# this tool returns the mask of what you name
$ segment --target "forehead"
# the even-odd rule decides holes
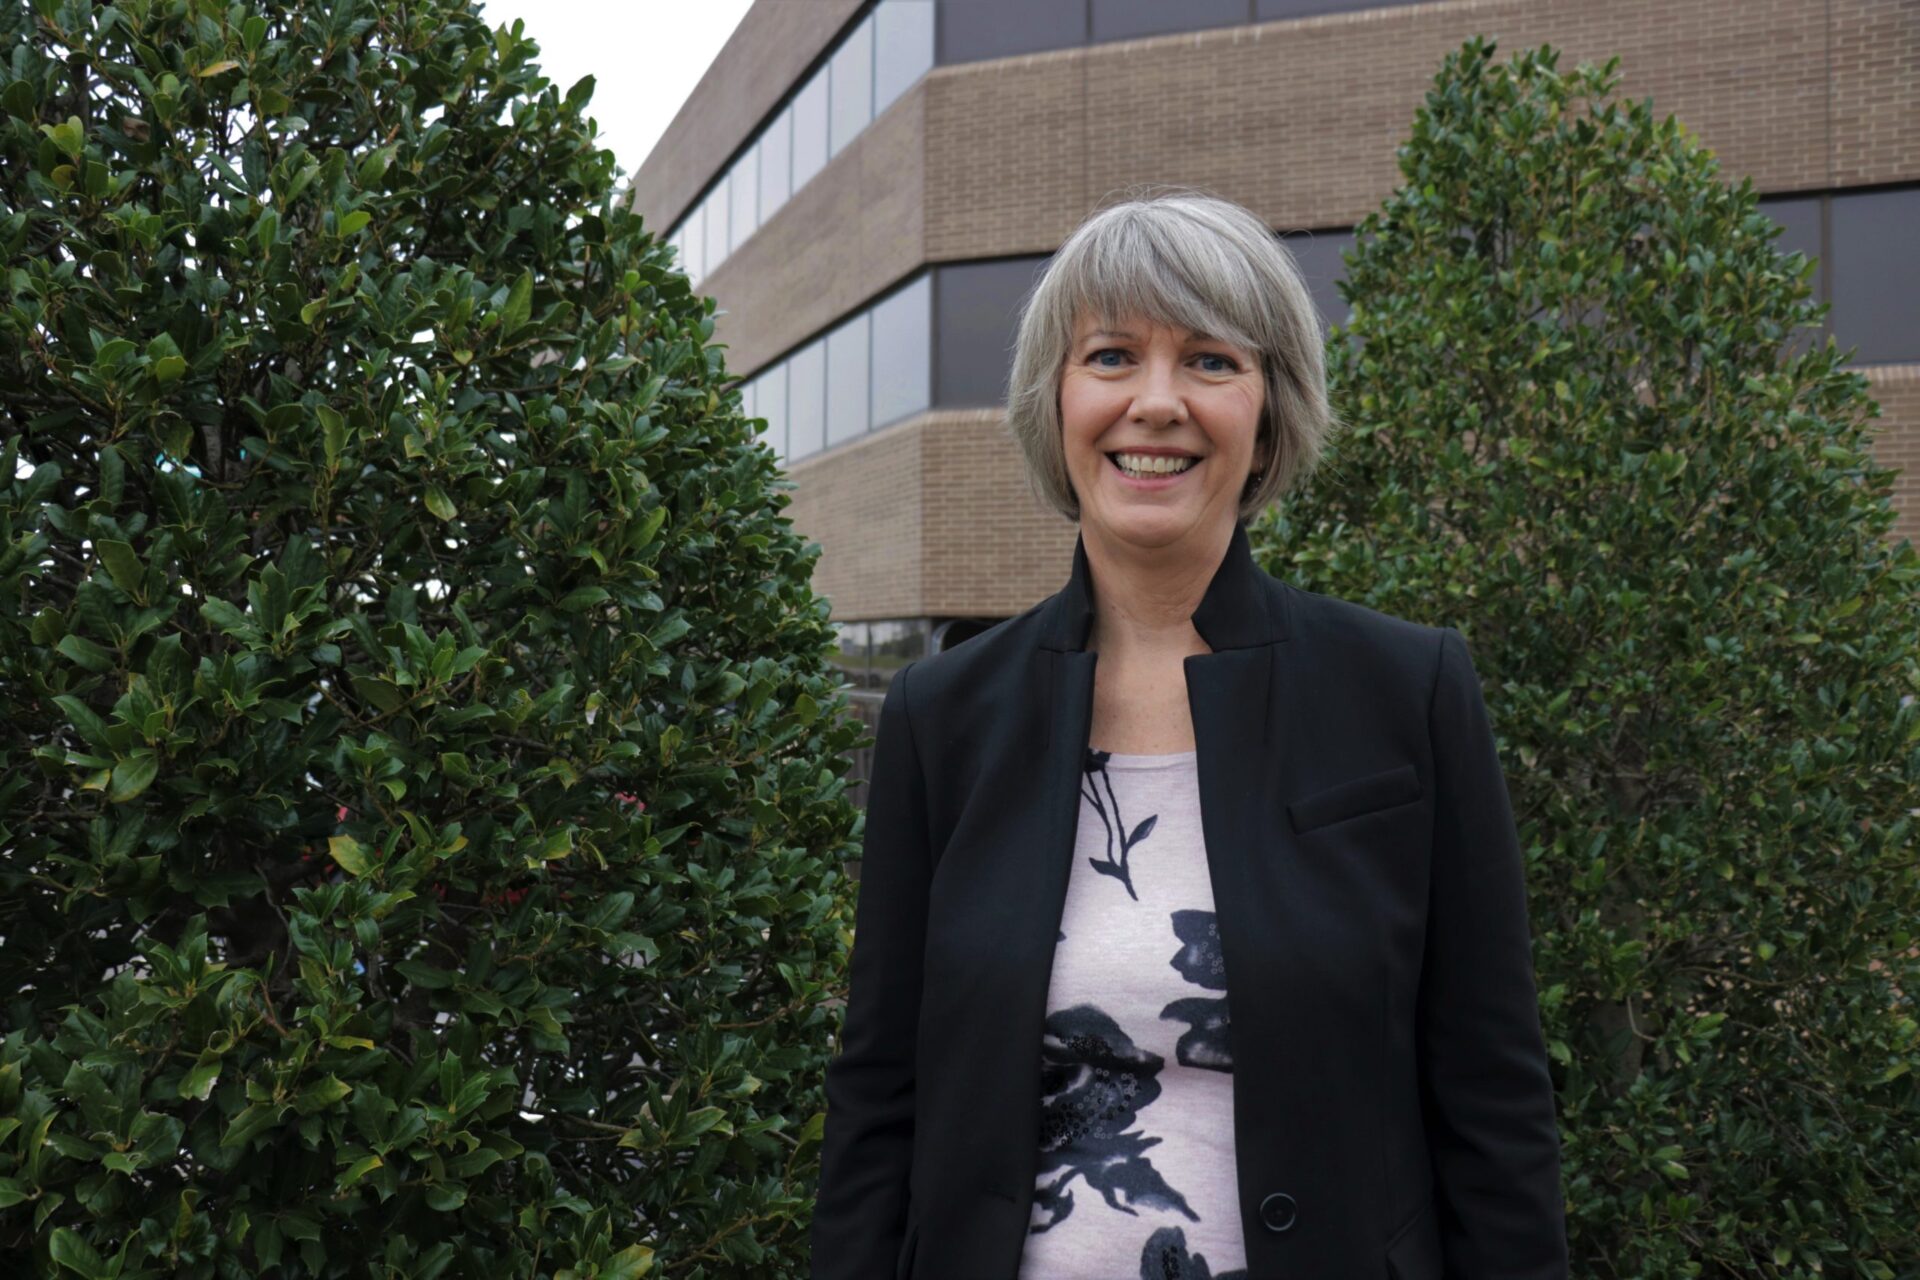
[[[1176,341],[1216,341],[1214,335],[1191,331],[1182,326],[1166,324],[1136,317],[1115,319],[1104,322],[1099,316],[1084,312],[1076,320],[1074,332],[1077,339],[1104,338],[1143,341],[1157,334],[1170,334]]]

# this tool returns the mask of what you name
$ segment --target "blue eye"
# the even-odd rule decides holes
[[[1214,372],[1228,372],[1237,371],[1239,366],[1232,358],[1218,352],[1202,352],[1198,358],[1223,361],[1227,368],[1210,370]],[[1108,354],[1124,355],[1123,350],[1116,348],[1103,348],[1088,355],[1088,361],[1098,367],[1113,368],[1117,366],[1102,362],[1101,357]]]

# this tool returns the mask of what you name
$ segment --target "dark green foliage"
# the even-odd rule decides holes
[[[1329,355],[1336,407],[1354,427],[1328,477],[1264,532],[1277,568],[1305,585],[1466,633],[1485,683],[1527,860],[1540,989],[1561,1113],[1575,1277],[1887,1277],[1920,1275],[1920,1110],[1914,994],[1920,991],[1920,884],[1911,811],[1920,806],[1919,560],[1909,543],[1889,544],[1891,473],[1870,461],[1866,382],[1835,348],[1815,349],[1805,258],[1781,256],[1749,182],[1725,186],[1710,152],[1647,104],[1612,101],[1617,61],[1560,74],[1551,48],[1492,63],[1492,43],[1477,38],[1447,59],[1399,157],[1405,184],[1359,228],[1345,291],[1355,314]]]
[[[844,711],[826,603],[808,585],[818,548],[793,534],[773,457],[740,414],[701,298],[613,190],[618,172],[584,116],[590,81],[563,93],[540,77],[519,29],[495,32],[462,0],[224,5],[207,0],[44,1],[0,8],[0,595],[0,1273],[141,1277],[792,1275],[804,1257],[833,986],[844,964],[849,892],[837,868],[858,839],[843,775],[861,729]]]

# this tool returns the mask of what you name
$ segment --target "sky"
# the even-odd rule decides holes
[[[524,32],[538,43],[540,71],[563,93],[586,74],[595,76],[595,89],[586,112],[598,123],[600,145],[612,149],[624,174],[622,185],[630,181],[750,6],[752,0],[483,0],[479,11],[490,26],[510,25],[517,18],[525,22]]]

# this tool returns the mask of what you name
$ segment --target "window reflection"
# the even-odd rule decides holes
[[[792,190],[797,194],[812,177],[824,167],[827,157],[827,75],[817,73],[795,98],[793,103]]]
[[[925,410],[929,406],[932,340],[930,305],[932,276],[925,274],[873,307],[872,358],[872,423],[877,428]]]
[[[869,397],[869,339],[870,313],[862,311],[831,332],[827,344],[827,440],[830,445],[864,434],[871,423]]]
[[[873,106],[873,21],[871,13],[842,44],[830,61],[830,132],[829,155],[836,155],[871,121]]]
[[[680,258],[693,281],[711,271],[798,191],[879,114],[934,65],[935,0],[882,0],[848,34],[721,177],[707,197],[685,214],[669,239],[702,252]]]
[[[874,13],[875,71],[873,115],[877,118],[922,75],[932,68],[934,53],[934,0],[883,0]]]
[[[817,339],[795,353],[788,362],[788,442],[794,459],[803,458],[825,447],[825,339]]]

